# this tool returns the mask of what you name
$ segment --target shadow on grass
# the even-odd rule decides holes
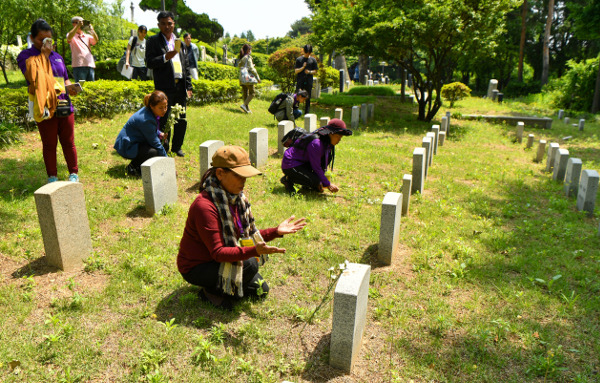
[[[306,356],[306,364],[301,376],[304,379],[310,382],[319,383],[325,383],[337,377],[346,375],[346,373],[340,370],[334,368],[329,365],[330,348],[331,338],[331,333],[327,333],[320,338],[319,341],[312,351]],[[302,341],[303,346],[306,347]]]
[[[127,164],[123,164],[119,165],[115,165],[110,167],[106,170],[106,174],[112,178],[117,179],[137,178],[138,177],[128,176],[126,170]]]
[[[41,151],[37,160],[28,159],[23,161],[19,161],[15,159],[0,159],[0,174],[2,174],[2,181],[0,184],[0,198],[6,201],[13,201],[17,199],[23,200],[28,198],[38,189],[46,184],[46,173]],[[61,168],[59,165],[59,173]]]
[[[370,265],[373,270],[377,268],[386,266],[379,261],[378,256],[378,250],[379,244],[372,244],[367,247],[364,251],[360,259],[360,264],[366,264]]]
[[[14,278],[20,278],[26,276],[40,276],[61,271],[59,268],[49,265],[46,260],[46,256],[44,256],[34,260],[15,271],[10,275]]]
[[[157,305],[154,313],[159,321],[164,322],[176,318],[175,323],[184,326],[200,328],[210,328],[214,322],[221,323],[228,323],[237,320],[241,313],[243,302],[239,302],[231,312],[226,311],[216,308],[209,303],[200,300],[198,296],[199,289],[191,285],[186,285],[175,290],[163,298]]]
[[[199,189],[201,185],[200,186],[200,182],[197,182],[188,188],[186,190],[187,193],[192,193],[194,194],[199,193]]]
[[[153,215],[149,213],[146,209],[145,205],[138,205],[126,214],[128,218],[151,218],[154,216]]]

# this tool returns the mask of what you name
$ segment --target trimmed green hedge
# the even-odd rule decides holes
[[[237,80],[239,77],[239,69],[236,67],[221,64],[217,63],[198,61],[198,77],[203,79],[215,81],[228,79],[231,80]]]
[[[154,85],[152,81],[123,81],[100,80],[92,82],[85,82],[83,92],[71,98],[78,118],[85,117],[111,118],[118,113],[132,112],[140,108],[143,104],[143,97],[154,90]],[[241,90],[237,78],[234,80],[230,79],[214,81],[206,80],[193,80],[193,95],[187,105],[201,105],[209,103],[235,101],[241,97]],[[0,89],[0,97],[4,101],[0,106],[0,119],[8,124],[13,124],[23,128],[34,128],[35,124],[27,120],[28,107],[27,96],[27,87],[16,89]],[[257,95],[259,96],[272,86],[272,82],[267,80],[256,86]]]
[[[395,92],[392,88],[385,86],[355,86],[350,89],[346,94],[353,95],[365,95],[386,96],[396,96]]]

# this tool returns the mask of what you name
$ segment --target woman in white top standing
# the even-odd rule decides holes
[[[126,53],[126,57],[125,68],[129,68],[130,64],[133,67],[132,80],[138,78],[145,81],[148,80],[147,75],[147,68],[145,62],[146,41],[145,38],[147,34],[147,27],[143,25],[138,27],[137,38],[132,36],[129,40]]]
[[[248,44],[244,44],[241,49],[239,57],[240,60],[238,66],[241,69],[247,67],[248,73],[254,75],[258,83],[262,82],[261,81],[258,74],[252,61],[251,55],[252,47]],[[254,84],[242,84],[240,79],[240,84],[242,88],[243,100],[243,104],[239,107],[246,113],[252,113],[249,107],[249,103],[255,95]]]

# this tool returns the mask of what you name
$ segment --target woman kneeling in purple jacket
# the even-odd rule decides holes
[[[325,175],[325,172],[331,163],[332,170],[335,156],[335,147],[341,140],[343,136],[348,136],[352,135],[352,131],[346,128],[345,123],[339,119],[332,119],[327,126],[321,128],[314,132],[305,134],[295,141],[293,145],[285,151],[282,163],[282,168],[284,176],[280,181],[285,186],[286,190],[291,193],[295,191],[294,184],[297,184],[322,192],[325,187],[335,194],[339,189],[337,185],[331,183]]]

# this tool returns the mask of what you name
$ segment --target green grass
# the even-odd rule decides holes
[[[141,181],[124,175],[126,162],[112,151],[113,140],[129,115],[107,120],[77,121],[76,142],[94,249],[85,271],[63,272],[47,268],[33,194],[46,180],[38,132],[22,133],[22,142],[0,151],[0,287],[0,382],[146,381],[151,382],[308,382],[345,381],[340,372],[328,367],[332,304],[324,305],[305,329],[300,331],[327,291],[330,267],[346,260],[371,264],[370,297],[363,343],[351,382],[541,382],[545,381],[592,382],[598,378],[600,292],[598,219],[576,211],[574,200],[565,198],[561,186],[543,171],[546,165],[533,163],[534,152],[514,143],[514,127],[453,119],[449,138],[435,157],[422,195],[412,195],[409,215],[402,218],[399,247],[393,267],[383,267],[376,262],[381,203],[386,192],[401,191],[403,174],[412,172],[412,152],[433,123],[415,121],[416,107],[374,97],[376,120],[339,144],[334,173],[341,190],[338,194],[288,196],[280,183],[280,160],[276,154],[276,123],[266,111],[270,101],[253,100],[253,115],[242,115],[236,103],[190,108],[184,158],[176,158],[179,202],[154,218],[145,214]],[[242,303],[233,313],[224,313],[198,301],[195,289],[183,281],[174,264],[189,205],[198,193],[198,145],[212,138],[247,147],[249,130],[267,126],[271,154],[263,175],[247,181],[247,190],[259,228],[274,226],[291,214],[307,217],[309,224],[303,232],[275,241],[288,252],[273,257],[260,271],[272,289],[266,301]],[[588,121],[584,132],[556,121],[552,130],[527,130],[537,138],[558,142],[583,161],[584,169],[599,169],[598,121]],[[522,113],[555,115],[541,104],[510,102],[499,105],[478,98],[458,102],[452,113]],[[349,124],[348,96],[328,96],[313,108],[319,117],[333,117],[336,105],[344,105],[344,120]],[[59,175],[63,180],[68,174],[59,148]],[[11,373],[12,360],[21,364]]]

